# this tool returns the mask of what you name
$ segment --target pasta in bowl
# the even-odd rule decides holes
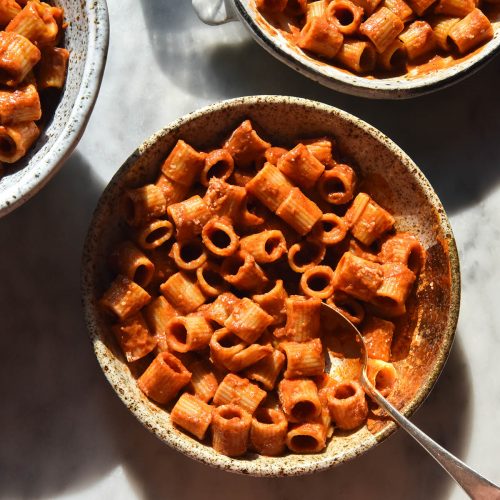
[[[458,263],[451,230],[437,197],[417,167],[394,144],[370,126],[345,113],[325,105],[295,98],[262,96],[237,99],[206,108],[172,124],[142,145],[117,173],[100,200],[85,244],[82,281],[86,318],[99,362],[116,391],[141,422],[167,443],[191,457],[228,470],[259,475],[295,475],[324,469],[364,452],[390,434],[395,426],[381,418],[355,381],[359,364],[345,335],[333,325],[323,325],[318,309],[324,299],[357,320],[370,342],[372,377],[403,412],[410,415],[428,394],[443,365],[452,342],[458,313],[459,291]]]

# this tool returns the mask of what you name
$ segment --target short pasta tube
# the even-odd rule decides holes
[[[279,350],[275,349],[273,352],[267,355],[259,361],[246,369],[244,373],[245,376],[250,379],[260,383],[266,390],[270,390],[274,389],[277,379],[285,363],[285,355]]]
[[[404,25],[400,18],[390,10],[384,7],[381,7],[365,21],[360,25],[359,32],[369,38],[379,53],[383,53],[396,38],[404,29]]]
[[[325,19],[321,17],[308,17],[306,23],[302,29],[298,38],[297,44],[301,49],[306,50],[325,58],[330,59],[336,55],[342,45],[343,40],[343,36],[335,25],[331,24]]]
[[[280,347],[285,353],[287,359],[286,370],[283,375],[287,379],[318,376],[324,373],[325,365],[325,360],[321,340],[316,338],[305,342],[281,342]]]
[[[300,141],[306,146],[313,156],[317,159],[324,165],[327,170],[335,166],[336,162],[333,157],[334,142],[332,138],[326,137],[322,137],[320,138],[308,139]]]
[[[346,430],[353,430],[363,425],[366,421],[368,413],[368,407],[364,391],[359,383],[353,379],[339,384],[327,390],[327,402],[330,415],[335,424],[339,429]]]
[[[320,320],[321,300],[317,298],[306,298],[302,296],[292,295],[285,301],[287,317],[285,328],[285,335],[288,340],[299,342],[304,342],[315,338],[319,336],[320,326]]]
[[[413,11],[419,16],[422,16],[432,9],[431,8],[436,2],[436,0],[408,0],[408,2]]]
[[[277,165],[280,171],[300,187],[306,189],[312,188],[325,170],[325,166],[318,160],[315,157],[304,144],[299,143],[298,145],[279,158]]]
[[[128,362],[132,362],[142,358],[151,352],[156,346],[156,341],[150,334],[146,323],[140,312],[112,326],[112,331],[120,346]]]
[[[271,284],[269,288],[265,289],[261,294],[252,295],[252,299],[263,308],[266,312],[272,316],[273,320],[273,324],[281,324],[286,320],[285,301],[288,297],[288,294],[283,285],[283,280],[277,280],[276,282]]]
[[[173,408],[170,415],[171,421],[177,426],[187,431],[202,441],[212,421],[212,407],[197,397],[187,393],[183,393]]]
[[[324,213],[318,222],[314,227],[311,233],[311,237],[319,241],[324,245],[329,246],[335,245],[343,241],[347,234],[348,226],[344,219],[333,213]]]
[[[219,324],[224,326],[224,323],[231,313],[231,312],[234,307],[239,301],[240,299],[230,292],[226,292],[218,296],[215,301],[210,304],[208,309],[205,314],[206,318]]]
[[[158,220],[153,220],[138,228],[136,234],[136,241],[144,250],[152,250],[161,246],[165,243],[170,240],[173,235],[174,229],[172,224],[170,221],[162,219],[156,219]]]
[[[375,305],[388,306],[392,309],[399,311],[394,315],[399,315],[405,313],[405,303],[410,293],[416,278],[415,274],[403,264],[399,263],[387,263],[382,265],[383,281],[377,291],[377,297],[374,303]]]
[[[182,270],[191,271],[195,270],[207,262],[207,255],[200,239],[192,239],[194,240],[175,242],[172,246],[170,254],[178,268]]]
[[[377,60],[380,67],[388,71],[400,70],[405,68],[407,60],[407,55],[405,46],[401,40],[397,39],[392,42],[389,46],[383,53],[379,54]]]
[[[246,251],[252,255],[257,263],[271,263],[279,259],[287,251],[286,241],[281,231],[277,230],[265,230],[245,237],[240,240],[240,248],[244,251]]]
[[[322,406],[319,397],[317,388],[314,382],[308,379],[282,379],[278,386],[278,394],[281,405],[284,412],[290,422],[299,422],[310,421],[319,417],[322,411]]]
[[[199,152],[182,140],[178,141],[162,165],[161,170],[166,177],[175,182],[188,187],[193,184],[200,174],[204,166],[206,154]]]
[[[239,377],[231,373],[226,375],[220,384],[215,394],[213,401],[214,405],[219,406],[229,404],[235,404],[252,415],[266,396],[266,391],[262,390],[255,384],[251,383],[248,379]]]
[[[124,241],[118,245],[110,255],[110,262],[111,266],[117,273],[122,275],[135,282],[143,288],[146,288],[153,278],[154,272],[154,266],[150,259],[130,241]]]
[[[435,14],[441,14],[449,16],[464,17],[475,9],[477,3],[473,0],[439,0],[437,4],[434,9]]]
[[[329,22],[335,25],[339,31],[341,33],[345,35],[354,35],[357,31],[362,21],[364,11],[361,7],[348,0],[335,0],[330,2],[326,11],[326,16]]]
[[[172,400],[183,387],[189,382],[191,375],[179,359],[169,352],[161,352],[157,356],[137,381],[140,389],[147,397],[160,404],[165,404]]]
[[[0,124],[5,125],[39,120],[42,114],[39,96],[35,85],[28,84],[14,89],[5,88],[0,90]]]
[[[202,241],[208,251],[215,255],[222,257],[227,257],[235,253],[238,248],[239,242],[239,238],[235,231],[229,218],[225,217],[216,217],[209,220],[202,229]]]
[[[151,300],[151,296],[140,286],[125,276],[119,275],[115,279],[99,301],[100,306],[114,317],[122,321],[135,314]]]
[[[382,0],[355,0],[354,3],[360,6],[364,11],[366,15],[367,16],[371,15],[380,4]]]
[[[252,420],[252,424],[250,434],[250,442],[253,449],[259,454],[267,456],[277,456],[283,453],[288,429],[288,423],[283,413],[278,410],[270,408],[259,408],[255,413]]]
[[[365,321],[362,328],[362,332],[366,347],[367,354],[369,358],[379,359],[387,362],[390,360],[391,352],[391,346],[395,328],[394,323],[374,316],[369,316]]]
[[[317,453],[323,450],[326,446],[327,432],[327,428],[323,422],[317,421],[319,422],[308,422],[292,426],[287,434],[286,445],[293,453]]]
[[[171,304],[183,314],[187,314],[194,311],[206,301],[205,297],[195,282],[187,275],[181,272],[177,272],[170,277],[164,283],[160,285],[160,291]]]
[[[169,205],[167,211],[170,218],[173,222],[176,228],[176,236],[178,241],[182,240],[191,239],[200,234],[205,225],[211,217],[210,211],[204,201],[199,195],[195,195],[181,202]]]
[[[326,303],[338,311],[343,315],[346,316],[349,321],[355,325],[360,325],[365,316],[365,311],[363,306],[357,301],[346,294],[341,292],[335,292],[332,296],[327,299]]]
[[[274,213],[286,198],[293,186],[280,170],[270,163],[266,163],[262,169],[251,179],[246,186],[246,190],[254,196],[263,204]]]
[[[223,148],[229,152],[234,160],[235,164],[243,168],[249,167],[256,161],[263,156],[265,152],[271,145],[260,137],[254,129],[250,120],[245,120],[231,135],[224,144]]]
[[[3,27],[8,24],[10,20],[14,18],[21,10],[20,5],[14,0],[2,0],[0,3],[0,25]]]
[[[397,15],[401,20],[404,23],[410,20],[413,15],[413,11],[409,5],[403,0],[383,0],[381,5],[389,9]]]
[[[382,262],[398,262],[404,264],[413,272],[417,275],[423,267],[425,262],[425,251],[422,245],[416,237],[409,233],[399,233],[386,239],[382,245],[378,256]]]
[[[63,88],[65,82],[69,58],[69,51],[63,48],[57,47],[44,47],[41,53],[41,59],[39,63],[36,67],[36,76],[38,88],[42,89],[53,88],[59,89]]]
[[[155,183],[156,186],[160,188],[165,198],[167,206],[176,203],[180,202],[185,199],[187,194],[189,190],[189,187],[178,183],[171,180],[167,177],[161,173],[160,174]]]
[[[298,273],[302,273],[313,267],[317,266],[324,258],[326,251],[324,244],[311,238],[310,240],[304,240],[291,246],[288,253],[288,262],[291,269]]]
[[[439,16],[435,16],[429,20],[429,21],[433,29],[437,45],[442,49],[448,51],[452,51],[452,43],[450,38],[449,40],[449,33],[452,27],[460,21],[460,17]]]
[[[334,290],[334,272],[330,266],[314,266],[314,267],[307,269],[301,277],[300,284],[300,288],[304,295],[311,297],[316,297],[320,299],[326,299],[332,295]]]
[[[275,166],[277,166],[279,160],[282,156],[288,152],[288,150],[284,148],[272,146],[273,147],[268,148],[265,153],[264,156],[265,162],[264,164],[268,162]]]
[[[252,420],[251,415],[242,408],[233,404],[228,404],[213,409],[212,426],[211,424],[212,434],[212,446],[218,452],[227,456],[234,457],[242,455],[247,451],[248,441]]]
[[[493,28],[489,20],[480,9],[476,8],[468,14],[460,21],[452,26],[449,32],[448,37],[452,44],[457,49],[460,54],[464,54],[476,47],[491,39],[494,33]]]
[[[377,359],[368,359],[367,371],[367,375],[370,382],[380,393],[382,396],[386,397],[390,395],[394,389],[398,378],[397,372],[393,364]]]
[[[17,86],[28,74],[39,61],[41,57],[41,51],[31,42],[25,37],[16,33],[1,31],[0,34],[0,83],[10,86]]]
[[[24,156],[25,156],[28,150],[37,139],[40,133],[40,130],[34,122],[25,122],[4,126],[0,126],[0,161],[6,163],[14,163]]]
[[[374,45],[370,42],[353,39],[345,39],[343,44],[336,55],[336,59],[344,66],[348,69],[360,74],[368,73],[375,68],[376,60],[376,51]]]
[[[230,331],[249,344],[255,343],[267,327],[273,322],[273,318],[256,303],[250,299],[245,297],[238,302],[234,307],[230,315],[225,321],[224,326]]]
[[[335,205],[339,205],[347,203],[353,199],[356,182],[356,174],[352,168],[344,164],[337,164],[334,168],[323,173],[318,185],[319,192],[323,199],[328,202]]]
[[[153,219],[158,219],[165,215],[167,208],[164,196],[160,188],[153,184],[149,184],[135,189],[127,189],[122,196],[121,204],[121,208],[124,220],[129,226],[138,227]]]
[[[187,363],[187,368],[192,374],[191,379],[187,387],[187,392],[193,393],[196,397],[205,402],[208,403],[214,396],[218,386],[218,382],[212,364],[203,359],[198,359],[194,361]]]
[[[209,152],[205,159],[204,165],[200,175],[200,181],[203,185],[208,187],[211,178],[216,178],[224,180],[228,179],[232,173],[234,168],[234,160],[228,151],[224,149],[219,149]]]
[[[155,339],[157,344],[157,350],[160,352],[168,350],[168,346],[166,336],[167,325],[171,319],[177,316],[177,312],[168,302],[163,296],[157,297],[144,307],[142,311],[144,318],[145,318],[150,332]]]
[[[436,46],[436,42],[433,30],[427,22],[423,21],[413,21],[399,36],[399,40],[403,43],[409,60],[414,60],[425,55],[434,50]]]
[[[220,217],[227,217],[234,221],[239,219],[247,195],[245,187],[232,185],[227,183],[223,180],[212,176],[209,182],[207,190],[203,198],[211,213]]]
[[[302,192],[299,188],[292,188],[286,197],[276,210],[276,214],[295,230],[299,234],[303,236],[308,233],[321,217],[322,213],[321,209],[311,200],[306,196]]]
[[[208,346],[213,332],[212,328],[204,317],[199,315],[191,315],[189,316],[180,316],[172,318],[168,323],[166,327],[166,336],[167,344],[170,350],[183,353],[202,349]]]
[[[205,262],[204,264],[196,269],[197,285],[205,296],[210,297],[217,297],[228,289],[228,283],[223,279],[220,268],[221,267],[211,262]]]
[[[266,284],[268,280],[264,272],[250,253],[240,250],[231,256],[225,259],[222,265],[221,271],[225,280],[232,285],[241,290],[245,290],[254,291],[262,289]]]

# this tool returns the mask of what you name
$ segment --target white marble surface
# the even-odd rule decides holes
[[[447,90],[415,100],[396,102],[368,101],[335,93],[308,81],[272,58],[253,42],[239,23],[213,28],[203,26],[195,17],[187,0],[110,0],[111,42],[107,68],[100,96],[83,141],[59,174],[38,196],[0,222],[0,329],[3,341],[0,368],[0,498],[148,498],[191,499],[195,498],[280,499],[326,498],[425,499],[465,498],[438,466],[401,431],[363,457],[328,472],[295,479],[254,479],[213,470],[173,452],[140,426],[112,392],[95,361],[82,319],[79,292],[79,266],[82,243],[94,205],[111,175],[142,140],[174,119],[201,106],[225,98],[253,94],[286,94],[313,98],[352,112],[389,134],[419,164],[437,190],[451,218],[461,256],[463,285],[461,317],[452,353],[437,386],[413,420],[439,442],[494,481],[500,483],[500,307],[500,223],[500,58],[467,80]]]

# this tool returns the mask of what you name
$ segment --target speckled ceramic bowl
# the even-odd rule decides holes
[[[142,185],[154,179],[163,160],[180,137],[200,149],[215,146],[244,119],[249,118],[270,134],[265,137],[278,143],[302,137],[334,135],[342,153],[351,158],[371,194],[396,216],[398,230],[408,230],[418,235],[428,251],[425,275],[420,279],[417,296],[402,341],[407,343],[408,356],[395,363],[401,376],[397,391],[391,399],[407,416],[412,414],[429,393],[443,367],[453,340],[459,309],[460,284],[458,259],[452,232],[442,205],[423,174],[405,153],[375,128],[344,112],[326,105],[302,99],[276,96],[260,96],[235,99],[210,106],[178,120],[151,137],[136,150],[114,176],[103,194],[95,211],[85,244],[82,273],[82,290],[86,320],[97,358],[107,378],[121,399],[140,421],[159,438],[177,450],[204,463],[231,471],[261,476],[299,475],[328,468],[357,456],[376,445],[394,431],[396,425],[382,421],[373,435],[365,427],[349,435],[335,434],[324,453],[309,455],[288,455],[277,458],[250,455],[241,459],[232,459],[217,453],[210,447],[173,428],[168,413],[149,400],[140,392],[96,303],[111,281],[106,266],[106,257],[120,237],[121,227],[117,208],[119,197],[125,187]]]
[[[479,49],[467,55],[452,65],[441,69],[432,68],[416,70],[413,74],[381,79],[360,76],[324,63],[309,56],[296,47],[267,23],[255,7],[255,0],[192,0],[192,4],[201,20],[208,24],[220,24],[238,19],[247,27],[256,41],[275,57],[300,73],[334,90],[358,96],[380,99],[404,99],[426,94],[451,85],[472,74],[492,59],[500,50],[500,9],[497,8],[493,25],[495,33],[493,39]]]
[[[97,97],[105,65],[108,46],[109,28],[106,0],[54,0],[54,4],[63,7],[68,26],[65,32],[65,46],[70,52],[70,57],[66,84],[54,113],[43,127],[39,138],[28,154],[13,166],[6,166],[6,173],[0,180],[0,218],[25,202],[39,191],[61,167],[81,138]]]

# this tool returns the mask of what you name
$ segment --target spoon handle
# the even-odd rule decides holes
[[[384,398],[377,391],[373,391],[372,396],[383,409],[431,455],[464,490],[473,500],[500,500],[500,488],[486,479],[442,447],[414,425],[397,410]]]

